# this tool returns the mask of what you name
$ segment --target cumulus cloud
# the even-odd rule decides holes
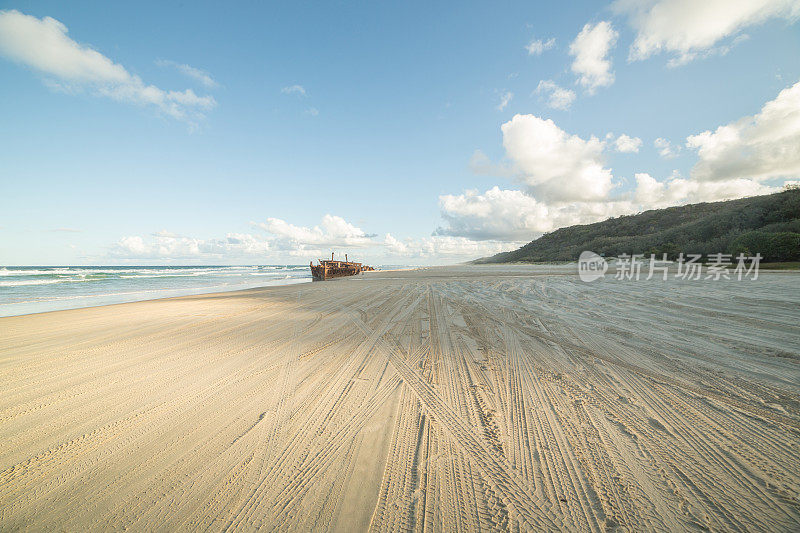
[[[39,19],[14,10],[0,11],[0,55],[44,74],[48,85],[74,91],[84,90],[122,102],[153,107],[168,116],[188,123],[194,127],[204,117],[204,113],[217,105],[212,96],[199,96],[190,89],[182,91],[169,91],[144,83],[140,77],[132,74],[125,68],[89,46],[78,43],[67,36],[67,26],[49,16]]]
[[[186,64],[182,64],[174,61],[162,59],[159,59],[155,61],[157,65],[163,68],[173,68],[185,75],[197,81],[207,88],[212,89],[217,87],[218,83],[213,79],[209,73],[201,69]]]
[[[140,236],[124,236],[115,245],[113,253],[114,255],[137,256],[151,255],[151,251],[150,245],[146,245],[142,237]]]
[[[612,174],[610,169],[604,167],[602,155],[604,143],[594,136],[584,140],[576,135],[571,135],[558,127],[552,120],[530,115],[515,115],[512,120],[502,125],[503,143],[507,156],[513,163],[520,174],[520,178],[528,187],[530,194],[549,202],[591,201],[605,198],[612,188]]]
[[[396,238],[389,233],[387,233],[384,240],[384,246],[391,255],[405,256],[411,253],[415,247],[414,241],[410,240],[404,242]]]
[[[778,192],[778,188],[765,186],[752,179],[737,178],[714,182],[703,182],[674,175],[665,181],[658,181],[646,173],[637,173],[635,177],[637,185],[635,193],[635,201],[644,208],[659,208],[696,202],[729,200],[743,197]]]
[[[658,138],[654,140],[653,146],[657,149],[660,156],[666,159],[670,159],[676,157],[679,153],[681,149],[680,146],[675,146],[668,140],[664,138]]]
[[[534,39],[525,47],[529,55],[541,55],[543,52],[552,48],[555,46],[555,38],[551,38],[547,40]]]
[[[435,260],[440,259],[451,260],[463,260],[481,257],[515,249],[524,244],[524,241],[514,242],[488,241],[475,240],[464,237],[437,235],[420,239],[406,239],[402,241],[387,233],[384,242],[384,251],[392,257],[406,259],[418,259]]]
[[[615,11],[627,16],[630,24],[637,34],[629,53],[630,60],[641,60],[661,52],[673,53],[674,57],[669,61],[672,66],[683,64],[708,51],[723,39],[735,35],[746,27],[762,23],[770,19],[779,18],[794,21],[800,16],[800,3],[796,0],[755,0],[741,1],[719,0],[618,0],[612,5]]]
[[[692,179],[684,179],[677,173],[660,182],[646,173],[636,173],[636,187],[632,192],[598,201],[578,201],[566,203],[546,203],[538,200],[526,192],[517,190],[501,190],[497,186],[482,194],[472,189],[458,195],[445,195],[440,197],[440,209],[446,226],[437,228],[435,235],[463,238],[472,241],[519,243],[529,242],[544,233],[563,227],[600,221],[612,217],[646,210],[697,202],[718,201],[777,192],[780,188],[766,186],[754,180],[741,178],[714,182],[702,182]]]
[[[578,83],[584,87],[591,94],[595,92],[597,88],[610,86],[614,82],[615,76],[611,69],[612,65],[611,60],[608,56],[610,51],[616,43],[618,35],[609,22],[602,21],[594,25],[586,24],[570,46],[569,53],[575,58],[570,69],[578,76]]]
[[[201,239],[177,235],[167,231],[163,230],[153,234],[147,238],[140,236],[125,236],[113,245],[109,256],[120,259],[195,260],[210,260],[219,259],[230,260],[239,258],[244,259],[260,258],[270,250],[269,242],[249,234],[228,233],[224,239]]]
[[[439,196],[439,204],[444,224],[434,232],[434,237],[464,239],[463,249],[471,249],[467,242],[484,242],[490,244],[528,242],[541,234],[561,227],[595,222],[615,216],[651,209],[696,202],[717,201],[777,192],[780,188],[766,185],[760,181],[800,175],[800,83],[782,91],[775,100],[768,102],[757,115],[688,138],[687,146],[698,150],[699,160],[688,179],[676,172],[661,181],[644,172],[635,174],[635,187],[626,191],[616,189],[621,184],[604,165],[603,153],[607,148],[623,152],[637,152],[642,145],[641,139],[623,134],[615,138],[610,133],[604,142],[593,136],[586,139],[565,132],[552,121],[532,115],[517,115],[501,126],[508,168],[515,178],[527,186],[524,190],[506,190],[494,187],[482,193],[476,190]],[[421,249],[422,242],[402,242],[395,239],[385,244],[407,254]],[[673,157],[679,149],[663,137],[654,142],[663,157]],[[470,164],[486,169],[497,168],[483,152],[476,151]]]
[[[527,242],[543,233],[560,227],[593,222],[638,210],[629,193],[612,197],[611,192],[619,184],[614,182],[611,170],[604,166],[603,152],[608,146],[594,135],[586,139],[565,132],[551,120],[531,115],[517,115],[501,126],[509,174],[528,187],[524,190],[504,190],[497,186],[482,193],[475,190],[440,196],[439,204],[444,224],[435,231],[434,235],[490,242]],[[497,168],[483,152],[477,151],[470,165],[488,169]],[[621,136],[620,146],[628,151],[642,143],[639,139],[627,136]]]
[[[432,235],[428,237],[399,239],[388,232],[382,240],[375,234],[368,234],[339,216],[325,215],[318,225],[309,227],[292,224],[282,219],[270,218],[263,222],[250,224],[264,231],[264,234],[228,233],[222,239],[202,239],[161,230],[145,236],[133,235],[123,237],[110,247],[108,259],[125,261],[150,260],[157,262],[184,261],[194,263],[217,264],[224,262],[281,263],[293,260],[304,263],[312,259],[329,256],[331,251],[342,253],[349,251],[354,256],[381,264],[394,263],[431,263],[466,260],[516,248],[524,243],[483,240],[451,235]]]
[[[637,153],[642,145],[643,144],[641,139],[637,137],[631,137],[625,134],[621,134],[614,142],[615,149],[619,152],[624,153]]]
[[[432,236],[421,240],[421,256],[426,257],[476,258],[494,254],[515,249],[521,246],[524,242],[477,241],[468,238],[447,236]]]
[[[481,195],[477,190],[469,190],[460,195],[443,195],[439,197],[441,213],[448,226],[438,228],[434,234],[465,237],[476,240],[522,240],[529,239],[533,233],[547,231],[552,228],[548,218],[548,208],[520,190],[502,190],[495,186]]]
[[[282,88],[281,93],[289,95],[296,94],[302,96],[306,96],[307,94],[306,89],[302,85],[294,84],[296,85],[287,86]]]
[[[269,218],[264,222],[252,222],[251,225],[264,231],[267,235],[255,235],[247,233],[228,233],[222,239],[203,239],[177,234],[163,229],[145,237],[135,235],[123,237],[112,246],[110,255],[115,258],[211,260],[215,259],[230,260],[243,259],[265,261],[281,261],[287,257],[302,257],[304,261],[314,257],[327,255],[332,248],[362,249],[370,247],[380,247],[382,243],[356,226],[337,216],[325,215],[317,226],[309,227],[298,226],[277,218]]]
[[[500,95],[500,101],[496,108],[500,111],[504,110],[514,97],[513,93],[506,91]]]
[[[553,109],[566,110],[570,107],[576,97],[575,91],[561,87],[551,80],[540,80],[535,93],[546,96],[547,105]]]
[[[760,180],[800,176],[800,81],[792,86],[781,91],[775,99],[766,103],[756,115],[744,117],[727,125],[720,126],[714,131],[705,131],[687,138],[687,147],[697,151],[699,159],[691,171],[691,177],[703,181],[718,181],[742,178]]]
[[[440,196],[441,215],[447,225],[437,228],[435,235],[458,237],[479,241],[508,242],[528,242],[544,233],[561,227],[592,222],[634,211],[635,207],[628,199],[606,200],[593,202],[545,203],[520,190],[505,190],[495,187],[482,194],[474,190],[468,190],[461,194]]]
[[[311,247],[315,249],[321,249],[333,247],[364,248],[375,244],[374,235],[369,234],[338,216],[327,214],[322,217],[321,224],[311,227],[296,226],[278,218],[268,218],[265,222],[251,223],[255,226],[270,234],[273,248],[283,250],[300,250]]]

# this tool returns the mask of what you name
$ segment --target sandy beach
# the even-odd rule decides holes
[[[762,273],[757,281],[580,281],[570,267],[487,266],[380,272],[326,282],[185,297],[3,318],[0,326],[0,529],[266,530],[310,531],[644,530],[797,531],[800,525],[800,273]]]

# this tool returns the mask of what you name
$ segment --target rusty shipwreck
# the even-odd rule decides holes
[[[345,261],[340,261],[334,260],[334,255],[332,252],[330,260],[318,260],[317,266],[310,262],[310,266],[312,277],[314,281],[321,281],[334,278],[357,275],[365,271],[371,271],[375,268],[356,262],[349,262],[345,253]]]

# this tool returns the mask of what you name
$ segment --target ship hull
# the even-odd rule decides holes
[[[327,267],[320,265],[316,266],[310,266],[313,281],[322,281],[335,278],[352,276],[360,274],[361,269],[356,267],[343,267],[339,268],[333,267]]]
[[[334,260],[332,255],[331,260],[320,260],[317,265],[309,263],[313,281],[322,281],[335,278],[352,276],[360,274],[364,271],[369,270],[374,270],[373,268],[360,262],[340,261]]]

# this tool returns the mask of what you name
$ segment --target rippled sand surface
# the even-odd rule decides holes
[[[485,266],[374,273],[327,282],[152,301],[0,319],[0,529],[271,530],[405,531],[550,530],[799,530],[800,519],[800,274],[763,272],[757,281],[579,281],[570,268]]]

